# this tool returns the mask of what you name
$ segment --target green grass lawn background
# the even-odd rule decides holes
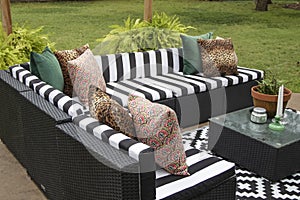
[[[187,34],[194,35],[199,35],[210,31],[214,31],[214,36],[231,37],[241,66],[270,70],[276,73],[281,80],[289,81],[286,85],[294,92],[300,92],[300,10],[285,9],[281,6],[286,3],[293,3],[296,1],[281,1],[273,0],[273,4],[269,5],[269,11],[265,12],[258,12],[254,10],[255,6],[253,1],[225,1],[221,2],[217,1],[179,0],[153,0],[153,12],[164,12],[170,15],[177,15],[183,24],[194,26],[197,30],[192,30]],[[55,42],[57,50],[76,48],[88,42],[93,49],[98,43],[96,39],[103,37],[111,30],[109,26],[115,24],[122,24],[125,19],[129,16],[133,18],[143,18],[143,0],[99,0],[97,1],[76,1],[41,3],[11,3],[13,24],[17,23],[21,25],[25,24],[29,27],[36,28],[40,26],[44,26],[43,32],[49,35],[50,40]]]

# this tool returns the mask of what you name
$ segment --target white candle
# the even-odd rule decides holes
[[[283,85],[279,87],[277,102],[276,116],[281,117],[282,115],[282,110],[283,98],[282,100],[283,96],[283,92],[282,94],[283,90]]]
[[[284,90],[284,86],[283,85],[279,88],[281,89],[280,92],[280,103],[279,107],[280,105],[279,112],[279,116],[282,117],[283,115],[283,100]]]

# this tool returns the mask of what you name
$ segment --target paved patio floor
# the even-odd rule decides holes
[[[18,162],[14,157],[7,149],[0,140],[0,196],[0,200],[44,200],[46,199],[43,194],[31,180],[28,176],[25,170]],[[293,108],[300,111],[300,93],[295,93],[297,94],[293,94],[291,99],[289,102],[288,107]]]

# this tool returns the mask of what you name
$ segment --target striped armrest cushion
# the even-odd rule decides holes
[[[83,105],[80,104],[68,96],[64,94],[60,91],[54,88],[38,78],[37,76],[31,74],[30,72],[19,65],[17,65],[10,67],[9,70],[12,76],[16,79],[23,83],[30,88],[35,92],[57,107],[61,110],[67,113],[71,116],[73,117],[84,113],[84,109]]]
[[[183,65],[182,48],[170,48],[168,49],[161,49],[154,51],[153,50],[149,51],[142,52],[124,53],[116,54],[100,55],[102,56],[96,55],[95,58],[103,73],[104,78],[106,82],[112,82],[131,79],[138,78],[160,75],[170,73],[183,72]]]
[[[154,153],[154,149],[147,145],[143,143],[137,141],[121,133],[106,125],[101,123],[97,120],[89,116],[85,115],[80,115],[73,118],[73,122],[84,130],[100,139],[101,140],[109,144],[113,147],[126,153],[132,158],[138,161],[143,165],[141,169],[150,171],[149,170],[153,171],[155,168]]]

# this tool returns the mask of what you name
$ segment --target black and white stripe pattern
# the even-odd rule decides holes
[[[236,76],[232,75],[223,77],[203,77],[202,74],[194,75],[183,75],[179,73],[170,73],[151,77],[139,78],[130,80],[126,80],[117,82],[111,82],[107,83],[107,88],[106,92],[111,95],[113,99],[114,99],[123,106],[127,108],[128,102],[128,94],[134,94],[150,100],[151,101],[156,101],[176,97],[184,96],[197,93],[204,92],[208,90],[213,90],[218,88],[225,87],[259,79],[263,77],[263,72],[259,70],[256,70],[244,68],[238,68],[239,73],[240,74]]]
[[[180,73],[170,73],[162,75],[155,76],[122,81],[110,83],[107,83],[107,93],[111,94],[122,106],[127,106],[127,99],[129,94],[134,94],[148,99],[152,101],[162,100],[168,98],[184,96],[197,93],[204,92],[208,90],[213,90],[218,88],[225,87],[259,79],[263,77],[263,72],[259,70],[255,70],[244,68],[239,68],[239,75],[233,75],[222,77],[203,77],[202,74],[192,75],[184,75]]]
[[[120,132],[115,131],[115,130],[107,125],[101,123],[97,120],[89,116],[85,115],[81,115],[73,118],[73,122],[84,130],[100,139],[101,140],[109,144],[113,147],[120,150],[124,151],[132,158],[138,161],[142,161],[146,156],[146,155],[150,153],[151,154],[153,153],[153,149],[149,146],[133,139]],[[149,157],[147,157],[147,162],[149,162]],[[154,162],[154,160],[150,161]]]
[[[14,66],[9,68],[12,76],[30,88],[35,92],[57,107],[61,110],[67,113],[71,116],[73,117],[79,115],[79,114],[83,114],[84,110],[83,106],[68,96],[64,94],[60,91],[56,89],[44,82],[34,75],[33,75],[27,70],[20,66]]]
[[[172,90],[159,86],[159,85],[148,82],[143,78],[142,79],[124,80],[125,81],[113,82],[107,83],[106,88],[106,92],[111,95],[111,97],[123,106],[126,107],[128,106],[128,97],[131,93],[132,94],[145,98],[153,102],[166,99],[173,98],[174,96]]]
[[[182,197],[184,192],[199,191],[201,187],[207,189],[212,188],[217,185],[221,182],[235,175],[235,164],[218,158],[196,149],[190,149],[186,150],[186,154],[187,158],[186,162],[189,167],[190,176],[178,176],[172,175],[162,169],[156,171],[156,199],[172,198],[175,199],[179,192],[179,196]]]
[[[222,77],[203,77],[203,74],[192,75],[172,74],[172,73],[160,76],[154,77],[150,77],[149,80],[150,82],[157,81],[156,85],[157,84],[169,88],[173,91],[175,96],[178,97],[196,93],[203,92],[209,90],[213,90],[218,88],[225,87],[259,79],[263,77],[263,72],[259,70],[255,70],[244,68],[238,68],[239,74],[238,76],[233,75]]]
[[[139,52],[129,53],[111,54],[99,56],[95,56],[95,58],[100,67],[100,68],[103,73],[104,78],[106,82],[112,82],[124,80],[154,76],[170,73],[179,72],[183,70],[182,48],[171,48],[169,49],[162,49],[154,51]]]

